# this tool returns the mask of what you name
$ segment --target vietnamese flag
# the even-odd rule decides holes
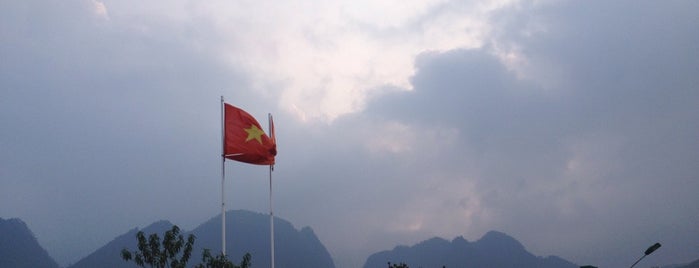
[[[250,114],[241,109],[226,103],[224,106],[224,157],[229,159],[246,163],[261,165],[272,165],[275,163],[276,149],[276,142],[274,139],[273,126],[271,137],[265,134],[260,125]]]

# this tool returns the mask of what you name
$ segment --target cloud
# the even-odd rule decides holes
[[[258,90],[280,95],[280,104],[286,111],[295,112],[299,117],[329,122],[342,115],[362,111],[368,97],[390,88],[411,89],[410,77],[414,74],[412,63],[416,55],[425,51],[443,51],[458,48],[471,48],[481,46],[488,29],[486,23],[487,15],[494,10],[506,6],[506,2],[490,5],[475,3],[454,3],[446,1],[412,1],[407,3],[347,1],[329,3],[322,1],[291,1],[283,3],[274,2],[198,3],[192,7],[194,18],[206,17],[217,32],[224,33],[226,46],[221,48],[222,53],[231,63],[244,66],[251,76]]]
[[[186,36],[186,27],[139,20],[123,21],[120,13],[112,14],[110,22],[94,16],[92,2],[70,2],[64,3],[21,1],[3,7],[0,76],[3,97],[0,101],[3,111],[0,115],[5,130],[0,137],[2,166],[2,217],[19,217],[29,222],[38,239],[61,264],[73,261],[135,225],[143,226],[153,221],[165,218],[177,221],[177,216],[191,219],[191,224],[203,221],[218,211],[202,209],[196,202],[184,204],[169,195],[187,196],[206,189],[207,185],[199,183],[203,178],[214,177],[218,169],[214,167],[209,174],[200,168],[206,158],[217,163],[215,153],[207,154],[207,150],[217,151],[218,96],[223,95],[243,101],[251,99],[244,92],[230,92],[230,85],[245,85],[245,81],[230,67],[205,50],[198,50]],[[174,187],[168,190],[161,186],[170,184],[181,185],[190,189]],[[168,209],[159,200],[172,199]],[[168,211],[158,216],[151,213],[156,211]],[[200,211],[199,218],[188,213]],[[106,221],[113,229],[104,229]],[[207,195],[200,195],[203,205]]]
[[[93,0],[92,1],[94,14],[99,17],[108,20],[109,18],[108,11],[104,3],[99,1]]]
[[[678,7],[644,6],[625,16],[617,16],[620,6],[593,6],[586,4],[561,3],[553,5],[526,5],[517,9],[504,9],[502,17],[494,16],[494,26],[502,18],[508,20],[491,44],[479,49],[455,50],[439,53],[423,53],[416,62],[417,73],[412,79],[415,91],[385,95],[369,105],[367,113],[404,124],[406,128],[451,126],[456,128],[458,147],[433,163],[440,163],[434,170],[447,171],[454,181],[469,180],[474,186],[454,195],[478,199],[478,213],[468,216],[483,219],[477,224],[468,225],[470,233],[493,228],[507,230],[524,241],[536,252],[552,252],[582,262],[608,263],[612,266],[626,265],[617,254],[592,250],[600,244],[621,248],[637,243],[640,249],[651,240],[674,237],[674,232],[689,232],[697,207],[691,206],[669,210],[668,204],[695,203],[696,199],[684,189],[697,186],[687,180],[696,169],[686,160],[698,158],[694,152],[698,145],[690,136],[699,130],[696,117],[687,112],[697,107],[697,79],[690,74],[689,62],[699,63],[686,45],[692,44],[694,37],[682,32],[690,15],[669,19],[669,10]],[[666,263],[679,258],[689,261],[692,256],[679,250],[667,254]],[[687,239],[672,242],[692,248],[695,243]],[[666,34],[659,28],[673,28],[672,37],[655,38]],[[601,8],[610,10],[599,18],[596,12]],[[436,230],[438,225],[421,225],[425,229]],[[660,20],[668,24],[662,27],[655,25]],[[652,219],[650,215],[663,215],[661,219]],[[673,232],[660,226],[673,226]],[[624,258],[633,260],[632,253]]]

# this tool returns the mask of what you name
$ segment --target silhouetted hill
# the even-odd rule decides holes
[[[544,258],[535,256],[527,251],[522,244],[513,238],[501,232],[491,231],[475,242],[469,242],[462,237],[458,237],[451,241],[440,238],[433,238],[419,243],[411,247],[399,246],[390,251],[384,251],[370,255],[363,268],[386,268],[388,262],[397,263],[405,263],[412,267],[445,267],[474,268],[478,267],[501,268],[525,268],[529,267],[544,268],[577,268],[578,266],[559,257],[551,256]]]
[[[81,268],[104,267],[139,267],[132,262],[127,262],[122,259],[120,253],[123,248],[127,248],[131,251],[137,249],[137,244],[136,235],[139,230],[138,228],[134,228],[126,233],[117,237],[105,245],[69,267],[70,268]],[[151,224],[142,230],[145,234],[158,233],[162,239],[164,233],[174,225],[168,221],[161,220]]]
[[[40,246],[32,232],[22,220],[18,219],[11,219],[5,220],[0,217],[0,267],[7,268],[59,268],[58,264],[48,255],[47,251]]]
[[[234,210],[226,213],[226,233],[227,241],[226,250],[230,260],[238,263],[246,252],[251,253],[253,267],[270,267],[270,242],[269,215],[241,210]],[[283,219],[275,217],[274,225],[275,229],[275,263],[277,267],[294,268],[306,268],[310,267],[319,268],[334,267],[333,261],[329,253],[310,227],[305,227],[300,230],[295,229],[291,223]],[[197,236],[194,255],[196,261],[200,263],[201,250],[208,247],[213,253],[221,251],[221,219],[219,215],[202,224],[191,232]]]
[[[696,260],[686,265],[678,267],[681,268],[699,268],[699,259]]]
[[[233,262],[238,263],[246,252],[251,253],[253,267],[270,267],[270,244],[269,215],[240,210],[226,212],[227,255]],[[297,230],[288,221],[275,217],[275,264],[279,267],[292,268],[296,267],[333,268],[334,264],[328,252],[313,232],[311,228],[307,227]],[[139,229],[133,229],[115,239],[68,268],[107,267],[137,267],[131,262],[126,262],[121,259],[120,251],[125,247],[132,251],[137,248],[136,234]],[[209,248],[214,255],[221,251],[221,218],[219,214],[189,232],[183,231],[185,237],[193,233],[196,237],[193,252],[189,262],[190,266],[201,263],[202,248]],[[143,229],[145,234],[158,233],[161,238],[164,232],[172,228],[172,223],[165,221],[159,221]]]

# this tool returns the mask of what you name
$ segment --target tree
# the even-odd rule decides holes
[[[195,239],[194,235],[190,234],[185,242],[183,235],[180,234],[179,226],[173,225],[172,229],[164,233],[162,244],[162,250],[159,236],[155,233],[150,235],[147,240],[143,231],[139,231],[136,235],[138,242],[138,250],[131,252],[125,248],[121,251],[122,258],[126,261],[133,260],[138,266],[145,267],[147,265],[152,268],[185,268],[190,257]],[[248,252],[244,255],[240,265],[235,265],[222,253],[216,256],[212,256],[209,249],[204,249],[202,255],[202,263],[195,266],[195,268],[249,268],[251,265],[251,256]],[[183,251],[180,257],[180,250]]]
[[[408,268],[410,267],[406,264],[401,262],[400,264],[391,264],[391,262],[388,262],[388,267],[391,268]]]
[[[391,262],[388,262],[388,268],[408,268],[410,267],[406,264],[402,262],[399,264],[394,264],[396,263],[392,264]],[[442,268],[446,268],[446,266],[442,266]]]
[[[190,234],[185,242],[178,226],[173,225],[172,229],[166,232],[163,237],[162,246],[161,251],[161,243],[158,234],[151,234],[147,240],[142,230],[137,233],[138,245],[138,250],[132,253],[124,247],[121,253],[123,260],[128,261],[133,260],[138,266],[145,267],[147,265],[152,268],[185,268],[188,261],[191,255],[192,247],[195,240],[195,236]],[[181,256],[179,256],[180,250],[183,250]]]
[[[251,265],[251,256],[248,252],[243,256],[243,260],[241,261],[240,265],[236,265],[231,262],[226,256],[221,253],[214,257],[211,254],[209,249],[204,249],[202,255],[202,263],[194,267],[197,268],[249,268]]]

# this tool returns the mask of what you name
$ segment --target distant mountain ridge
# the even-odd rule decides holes
[[[117,237],[92,253],[72,265],[67,267],[72,268],[110,267],[138,268],[139,267],[132,262],[127,262],[122,259],[120,253],[123,248],[127,248],[132,251],[137,249],[137,244],[136,235],[139,230],[138,227],[130,230],[126,233]],[[141,230],[147,235],[153,233],[158,233],[161,238],[162,238],[164,232],[170,229],[174,225],[168,221],[162,220],[151,224]]]
[[[699,259],[696,260],[688,264],[678,267],[679,268],[699,268]]]
[[[226,213],[227,237],[227,254],[232,261],[239,262],[246,252],[251,253],[253,267],[270,267],[271,260],[270,245],[270,234],[269,215],[265,214],[242,210],[233,210]],[[275,216],[274,226],[275,230],[275,263],[277,267],[294,268],[306,268],[310,267],[319,268],[334,268],[335,266],[330,254],[310,227],[304,227],[298,230],[288,221]],[[221,250],[221,238],[220,234],[221,224],[221,217],[218,215],[197,227],[190,232],[197,235],[194,252],[198,252],[196,256],[200,256],[201,248],[206,247],[217,253]]]
[[[520,242],[504,233],[491,231],[475,242],[469,242],[460,236],[450,241],[437,237],[423,241],[413,246],[397,246],[392,250],[375,253],[368,257],[363,268],[386,268],[388,262],[397,263],[403,262],[412,267],[443,267],[478,268],[482,267],[497,268],[525,268],[529,267],[544,268],[575,268],[579,266],[559,257],[551,256],[545,258],[536,256],[528,252]]]
[[[0,267],[5,268],[32,268],[36,267],[43,268],[57,268],[59,267],[53,258],[50,257],[46,250],[42,248],[31,231],[23,221],[15,218],[6,220],[0,217]]]
[[[475,242],[470,242],[460,236],[450,241],[437,237],[426,240],[412,246],[397,246],[393,250],[379,252],[371,255],[365,262],[364,268],[385,268],[389,261],[395,263],[404,262],[413,267],[431,268],[436,267],[462,268],[481,267],[497,268],[504,267],[571,268],[579,266],[556,256],[538,257],[526,251],[525,247],[515,239],[501,232],[491,231]],[[239,262],[244,251],[253,254],[253,267],[269,267],[269,215],[247,211],[238,210],[227,212],[228,254],[233,262]],[[309,226],[297,230],[286,220],[275,218],[276,240],[276,263],[278,267],[334,267],[332,258]],[[31,231],[21,219],[0,219],[0,268],[58,268],[59,266],[39,244]],[[134,228],[121,235],[69,267],[138,267],[131,262],[125,262],[120,257],[121,248],[136,249],[136,234],[140,229]],[[185,234],[194,233],[198,236],[190,263],[190,267],[201,261],[201,248],[209,247],[214,253],[220,251],[220,214]],[[174,225],[168,221],[157,221],[142,229],[146,234],[157,233],[161,235]],[[699,259],[690,263],[660,266],[664,268],[699,268]]]
[[[270,243],[269,215],[241,210],[233,210],[226,213],[226,221],[227,255],[232,262],[239,263],[245,253],[251,253],[253,267],[269,267],[271,262]],[[299,268],[315,267],[320,268],[335,268],[334,263],[329,253],[310,227],[304,227],[300,230],[295,229],[291,223],[275,216],[275,263],[278,267]],[[127,262],[121,259],[120,251],[125,247],[132,251],[137,248],[136,234],[139,230],[135,228],[121,235],[69,267],[74,268],[108,267],[125,268],[138,267],[132,262]],[[182,231],[185,237],[193,233],[196,237],[189,265],[201,263],[202,249],[207,247],[214,254],[221,251],[221,216],[219,215],[203,223],[191,231]],[[158,233],[161,238],[164,232],[170,229],[173,224],[167,221],[158,221],[143,229],[144,234]]]

